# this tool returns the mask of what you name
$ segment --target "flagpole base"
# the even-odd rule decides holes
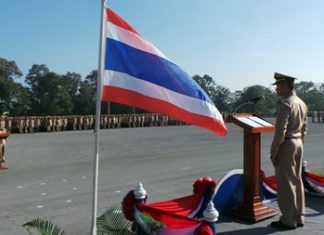
[[[95,226],[93,226],[92,230],[91,235],[97,235],[97,227]]]

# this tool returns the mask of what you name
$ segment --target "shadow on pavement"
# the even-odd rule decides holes
[[[320,216],[324,214],[324,197],[315,196],[307,195],[306,196],[306,208],[312,209],[311,210],[311,212],[306,212],[306,217],[311,217]]]
[[[222,227],[228,227],[224,229],[227,231],[220,231],[216,234],[223,235],[256,235],[265,234],[263,235],[272,234],[278,234],[276,233],[285,234],[287,233],[292,234],[305,234],[310,232],[311,235],[313,231],[318,231],[318,227],[316,227],[322,223],[322,217],[324,214],[324,197],[314,196],[310,195],[306,195],[306,213],[305,217],[306,227],[300,229],[289,231],[281,231],[268,225],[273,221],[279,219],[280,213],[279,209],[277,207],[276,203],[273,205],[278,212],[277,218],[266,220],[255,223],[247,221],[228,215],[220,218],[217,224],[218,228]]]
[[[277,232],[278,232],[278,230],[274,228],[269,226],[272,220],[271,219],[267,220],[264,220],[259,223],[256,223],[240,219],[229,215],[222,218],[218,221],[217,225],[220,226],[227,224],[231,224],[231,226],[235,227],[233,230],[229,231],[218,232],[217,234],[222,235],[240,235],[244,234],[249,235],[256,235],[265,234],[263,235],[271,234]],[[248,226],[248,228],[245,227]]]
[[[261,235],[259,234],[265,235],[274,233],[278,231],[270,227],[256,227],[248,229],[241,230],[243,229],[240,229],[233,231],[220,232],[216,234],[223,235]]]

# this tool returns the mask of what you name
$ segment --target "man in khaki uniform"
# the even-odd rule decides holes
[[[1,163],[5,162],[5,151],[6,139],[4,138],[0,138],[0,165],[1,167]],[[1,125],[0,126],[0,133],[6,133],[6,130],[5,125]],[[1,123],[4,119],[1,117],[0,116],[0,124],[2,124]]]
[[[275,73],[274,75],[277,95],[282,98],[278,105],[276,124],[276,129],[272,143],[270,152],[271,156],[271,160],[274,166],[277,184],[278,202],[282,215],[279,221],[273,222],[272,221],[271,226],[282,229],[293,229],[304,226],[305,202],[304,189],[301,172],[304,137],[307,129],[307,107],[303,101],[296,95],[294,88],[294,82],[295,78],[281,74]]]

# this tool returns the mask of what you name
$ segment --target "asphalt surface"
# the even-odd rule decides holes
[[[124,195],[141,181],[148,193],[148,202],[171,199],[191,194],[193,182],[200,177],[211,176],[218,181],[229,169],[242,169],[243,143],[243,131],[238,127],[228,124],[229,133],[226,137],[217,136],[208,131],[191,126],[159,127],[101,130],[99,183],[98,202],[98,215],[102,214],[109,207],[120,203]],[[0,235],[26,235],[30,234],[20,225],[37,217],[49,220],[58,225],[69,235],[80,235],[89,234],[90,230],[91,218],[94,142],[94,135],[92,131],[79,131],[73,132],[22,134],[14,134],[9,137],[7,148],[7,165],[10,169],[0,171]],[[306,226],[297,230],[281,233],[267,225],[278,217],[251,224],[233,217],[221,217],[217,226],[218,234],[232,235],[237,234],[324,234],[324,199],[307,196],[307,207]],[[305,145],[305,158],[308,162],[307,168],[315,172],[324,173],[324,124],[314,124],[310,123],[308,136]],[[273,133],[262,134],[262,167],[268,175],[272,175],[273,171],[268,154]],[[276,201],[268,206],[278,209]]]

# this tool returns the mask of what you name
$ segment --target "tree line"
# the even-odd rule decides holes
[[[0,115],[6,113],[13,116],[82,115],[95,114],[97,70],[92,70],[83,80],[80,74],[73,72],[68,72],[63,75],[50,71],[46,65],[42,64],[33,64],[28,73],[24,76],[15,61],[11,61],[0,57]],[[216,83],[210,75],[196,75],[192,77],[205,91],[214,102],[220,112],[230,113],[236,110],[237,112],[253,112],[262,116],[271,116],[275,115],[277,100],[275,92],[269,88],[259,85],[250,86],[243,89],[232,92],[227,88]],[[302,81],[296,84],[296,90],[298,94],[307,104],[310,111],[318,110],[316,111],[324,110],[324,84],[315,84],[311,82]],[[110,114],[118,114],[140,112],[144,111],[118,104],[109,104],[102,102],[102,113],[107,113],[109,108]],[[251,98],[264,97],[261,101],[253,105],[249,105]],[[19,84],[18,80],[23,77],[25,82]]]

